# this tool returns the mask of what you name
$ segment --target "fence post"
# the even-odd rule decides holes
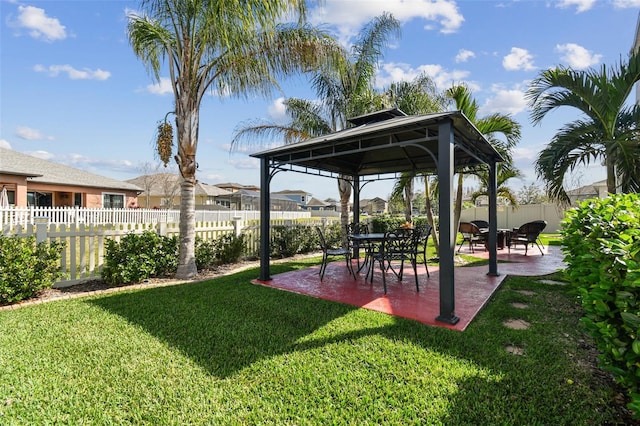
[[[162,217],[162,215],[159,219],[158,224],[158,234],[161,236],[166,236],[167,234],[167,220],[166,216]]]
[[[45,217],[35,217],[34,220],[36,227],[36,242],[39,243],[47,240],[47,230],[49,218]]]
[[[241,225],[242,217],[240,216],[234,216],[232,220],[234,229],[234,233],[237,238],[240,235],[241,231]]]

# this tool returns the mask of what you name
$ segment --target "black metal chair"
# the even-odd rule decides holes
[[[469,222],[460,222],[459,227],[459,231],[462,235],[462,240],[458,248],[457,252],[459,253],[461,248],[465,242],[468,242],[471,252],[474,253],[474,245],[481,243],[485,245],[487,238],[487,232],[483,233],[478,226],[473,223]]]
[[[350,274],[356,279],[356,277],[351,264],[351,252],[349,248],[338,248],[330,247],[327,243],[321,228],[316,226],[316,228],[319,238],[321,249],[323,254],[321,267],[319,273],[322,282],[325,273],[329,257],[344,256],[346,263],[347,268]]]
[[[360,241],[356,242],[349,238],[350,235],[359,234],[368,234],[369,232],[368,224],[359,222],[357,223],[351,223],[346,225],[346,229],[347,239],[349,243],[349,249],[351,250],[352,256],[357,253],[358,254],[361,249],[364,250],[365,256],[361,265],[360,255],[357,256],[358,268],[358,273],[363,268],[369,264],[373,245],[372,243]]]
[[[415,231],[414,236],[417,240],[414,244],[416,260],[417,260],[417,256],[422,255],[423,262],[428,278],[430,276],[427,264],[427,257],[428,239],[431,233],[432,227],[428,224],[415,225],[414,229]]]
[[[523,244],[525,247],[525,255],[527,255],[528,246],[535,244],[543,256],[544,253],[540,244],[539,245],[540,235],[545,228],[546,228],[547,222],[543,220],[537,220],[535,221],[529,222],[522,225],[518,228],[514,228],[509,241],[509,252],[512,245]]]
[[[411,263],[414,273],[416,288],[419,292],[419,281],[417,271],[417,256],[418,250],[416,246],[420,240],[414,237],[416,233],[414,229],[406,228],[408,229],[401,228],[396,230],[386,232],[385,237],[379,249],[372,254],[372,265],[368,272],[371,283],[373,280],[373,273],[375,260],[379,265],[382,274],[384,293],[387,294],[386,274],[389,269],[402,281],[405,260]],[[400,263],[399,267],[396,262]],[[396,263],[395,269],[394,262]]]

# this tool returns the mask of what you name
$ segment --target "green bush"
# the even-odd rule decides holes
[[[60,269],[60,256],[65,244],[61,242],[44,242],[36,243],[35,237],[6,237],[0,236],[0,304],[14,303],[32,297],[38,292],[43,289],[52,287],[56,280],[62,276]]]
[[[230,233],[223,236],[215,240],[215,257],[218,263],[223,264],[235,263],[240,259],[244,252],[246,247],[245,240],[245,236],[242,234],[238,236]]]
[[[151,231],[146,231],[141,234],[135,234],[131,233],[124,236],[119,242],[115,240],[107,240],[104,267],[101,274],[104,281],[113,284],[120,284],[138,282],[153,277],[168,276],[176,272],[178,264],[178,237],[161,236]]]
[[[279,257],[283,258],[292,256],[299,253],[305,253],[319,249],[319,242],[317,234],[314,227],[304,226],[295,226],[291,227],[285,226],[273,226],[271,229],[271,244],[270,248],[272,257]]]
[[[618,383],[629,389],[632,401],[629,406],[636,414],[640,414],[640,217],[640,194],[627,194],[585,201],[578,208],[570,210],[563,221],[562,244],[567,266],[566,273],[575,286],[585,311],[584,324],[595,340],[600,351],[599,360],[602,368],[612,372]]]
[[[229,233],[214,240],[206,241],[199,237],[196,238],[195,252],[197,269],[200,270],[212,268],[217,265],[233,263],[237,262],[242,256],[246,250],[245,236],[241,234],[239,236]]]

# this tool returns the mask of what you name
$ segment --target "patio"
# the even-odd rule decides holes
[[[417,265],[421,292],[416,292],[412,268],[405,268],[405,275],[402,281],[398,281],[392,274],[387,274],[388,294],[384,294],[379,268],[377,268],[372,283],[365,279],[365,269],[358,274],[356,281],[348,272],[343,260],[329,263],[322,283],[318,275],[319,266],[302,270],[273,275],[270,281],[255,280],[251,282],[256,284],[356,306],[414,320],[429,325],[464,331],[489,300],[508,275],[538,276],[553,273],[563,268],[563,256],[559,246],[545,246],[543,255],[531,249],[526,257],[523,249],[499,250],[500,276],[487,275],[487,265],[472,267],[456,267],[455,306],[455,313],[459,320],[455,325],[436,320],[440,310],[440,300],[439,289],[440,271],[438,265],[429,265],[430,277],[428,279],[423,266]],[[490,252],[478,249],[472,254],[464,248],[460,252],[480,258],[488,258]]]

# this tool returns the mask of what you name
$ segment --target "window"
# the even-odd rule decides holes
[[[74,196],[74,206],[82,207],[82,193],[75,193]]]
[[[52,193],[45,193],[34,191],[30,191],[32,192],[27,192],[27,206],[46,207],[53,207],[52,201],[53,197],[52,198]]]
[[[125,198],[124,194],[107,193],[103,193],[103,208],[124,208],[124,200]]]
[[[8,190],[7,192],[9,205],[15,205],[15,191],[11,190]]]

